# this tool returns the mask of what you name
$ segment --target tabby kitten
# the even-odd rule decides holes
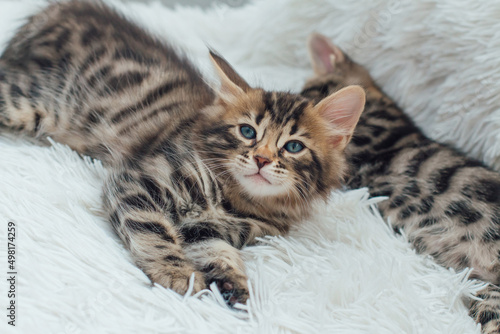
[[[403,228],[418,252],[431,255],[442,265],[459,269],[473,267],[472,276],[496,284],[500,284],[500,175],[478,161],[468,158],[452,147],[434,142],[425,136],[389,97],[378,88],[366,70],[354,62],[322,35],[314,34],[309,39],[309,49],[316,76],[305,84],[302,95],[318,102],[346,86],[353,84],[361,85],[366,90],[367,102],[351,141],[345,151],[352,167],[348,179],[349,188],[368,187],[372,196],[386,196],[390,199],[379,203],[381,214],[392,223],[396,231]],[[495,286],[491,285],[478,295],[485,300],[471,303],[471,314],[477,322],[482,323],[483,333],[500,333],[500,290]]]
[[[197,292],[216,281],[229,303],[245,302],[248,297],[246,274],[238,249],[253,242],[257,236],[283,234],[309,214],[311,203],[325,198],[332,188],[339,186],[346,169],[344,151],[364,106],[365,96],[362,87],[348,87],[326,98],[316,106],[300,95],[252,88],[216,53],[209,53],[221,82],[220,88],[212,89],[192,64],[163,42],[147,33],[102,3],[75,0],[65,3],[55,3],[30,19],[11,40],[0,59],[0,124],[40,138],[49,136],[83,154],[103,160],[111,172],[104,191],[104,207],[115,230],[133,255],[137,264],[151,280],[180,293]],[[190,279],[194,272],[194,287],[189,291]]]

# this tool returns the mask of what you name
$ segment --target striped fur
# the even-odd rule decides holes
[[[237,249],[253,242],[257,236],[282,234],[309,214],[312,202],[325,199],[331,189],[339,185],[346,169],[344,150],[365,103],[362,88],[350,87],[317,106],[301,96],[283,92],[270,92],[251,87],[218,55],[212,52],[211,57],[221,80],[221,88],[214,89],[207,85],[199,73],[183,56],[98,1],[75,1],[56,3],[29,19],[11,41],[0,59],[0,124],[42,139],[49,136],[83,154],[103,160],[111,170],[111,177],[106,181],[103,199],[111,223],[140,266],[152,281],[181,293],[188,291],[190,277],[194,273],[194,293],[215,281],[230,303],[245,302],[248,296],[245,270]],[[302,151],[293,154],[285,149],[291,140],[306,145]],[[354,114],[346,124],[339,124],[336,115],[345,109]],[[242,135],[242,126],[253,126],[257,137],[249,139]]]
[[[431,255],[443,266],[459,269],[473,267],[472,277],[500,285],[500,175],[477,161],[469,158],[452,147],[434,142],[425,136],[421,132],[394,102],[379,89],[364,68],[354,62],[322,35],[316,34],[310,38],[310,50],[317,76],[308,81],[302,90],[302,95],[317,101],[349,84],[358,84],[365,88],[367,95],[366,106],[352,139],[346,151],[351,167],[347,185],[352,188],[368,187],[372,196],[388,196],[388,200],[380,203],[379,208],[384,217],[390,220],[396,232],[403,228],[418,252]],[[483,301],[472,301],[470,315],[481,324],[484,333],[500,333],[500,289],[494,284],[479,293]]]

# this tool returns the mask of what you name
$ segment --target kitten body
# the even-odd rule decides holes
[[[418,252],[431,255],[443,266],[459,269],[473,267],[472,277],[496,284],[500,284],[500,175],[478,161],[467,157],[452,147],[438,143],[426,137],[393,101],[379,89],[365,69],[350,59],[324,36],[315,33],[310,39],[310,51],[316,74],[304,87],[302,95],[317,101],[350,84],[361,85],[366,90],[366,105],[352,139],[346,150],[347,157],[351,165],[347,183],[350,188],[368,187],[372,196],[387,196],[388,200],[379,203],[378,207],[383,216],[390,221],[396,231],[402,228]],[[483,301],[471,303],[471,314],[482,326],[484,333],[500,333],[500,292],[493,284],[479,294]]]
[[[162,41],[153,37],[103,4],[93,1],[71,1],[53,4],[29,20],[12,39],[0,59],[0,124],[42,139],[49,136],[83,154],[103,160],[110,170],[103,197],[105,209],[114,228],[134,257],[136,262],[153,281],[181,293],[188,291],[190,277],[194,274],[193,294],[215,281],[230,303],[245,302],[248,296],[245,269],[237,249],[253,242],[256,236],[283,234],[310,213],[311,202],[324,199],[332,188],[339,185],[346,166],[343,151],[364,106],[364,91],[358,87],[347,88],[316,106],[303,97],[285,92],[269,92],[249,86],[222,57],[212,52],[211,57],[222,83],[216,90],[207,85],[197,70],[185,59]],[[349,110],[348,123],[337,124],[339,118],[345,110]]]

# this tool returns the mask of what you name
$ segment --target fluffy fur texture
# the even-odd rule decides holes
[[[59,144],[49,148],[36,146],[24,140],[2,135],[0,145],[2,180],[2,193],[0,197],[1,241],[5,240],[7,219],[17,223],[18,275],[17,295],[18,317],[17,328],[12,328],[4,321],[0,322],[0,333],[128,333],[147,332],[170,333],[276,333],[441,333],[480,334],[479,328],[469,316],[461,298],[475,292],[480,287],[465,279],[466,272],[457,274],[434,264],[432,260],[416,255],[405,238],[394,236],[392,229],[369,208],[377,201],[368,199],[367,190],[334,193],[329,205],[298,229],[292,230],[289,237],[264,238],[258,245],[244,248],[242,253],[251,285],[248,314],[230,311],[214,287],[201,298],[185,298],[158,285],[151,287],[150,281],[138,267],[107,221],[101,208],[100,193],[107,173],[101,164],[82,159],[73,151]],[[0,281],[0,291],[7,291],[6,279]],[[6,294],[1,294],[0,304],[7,305]],[[5,252],[0,252],[0,261],[6,263]]]
[[[266,235],[285,235],[293,224],[299,223],[312,213],[311,205],[327,197],[334,188],[338,188],[347,168],[344,153],[364,106],[365,94],[362,88],[354,86],[335,92],[316,105],[299,95],[250,87],[221,56],[211,50],[210,54],[221,85],[213,91],[193,66],[169,45],[150,35],[101,2],[72,0],[53,4],[30,18],[11,40],[0,58],[0,126],[44,140],[49,136],[80,153],[103,161],[111,170],[103,195],[104,207],[109,220],[142,269],[153,281],[184,295],[189,289],[190,276],[194,275],[193,294],[215,281],[230,303],[245,303],[248,295],[245,271],[238,249]]]
[[[19,235],[20,264],[24,270],[19,284],[20,326],[12,331],[69,333],[146,331],[199,332],[334,332],[347,333],[366,332],[479,333],[479,329],[469,317],[459,297],[476,291],[478,287],[462,281],[463,276],[451,273],[414,254],[404,240],[396,238],[378,217],[370,213],[364,190],[334,195],[329,208],[287,238],[273,238],[254,248],[244,250],[244,257],[253,288],[248,321],[218,305],[216,294],[202,301],[190,298],[183,301],[175,294],[160,287],[149,288],[148,279],[133,263],[99,210],[100,187],[105,176],[102,168],[83,161],[73,152],[58,145],[52,148],[37,147],[21,140],[13,140],[2,136],[0,215],[3,223],[10,219],[20,222]],[[251,83],[274,89],[299,89],[312,73],[307,56],[306,39],[312,30],[324,32],[352,54],[348,44],[369,24],[373,27],[380,16],[394,6],[392,1],[357,3],[314,1],[278,1],[259,2],[241,9],[225,7],[205,12],[191,8],[165,9],[158,3],[121,6],[133,17],[155,31],[185,46],[208,73],[205,41],[225,55]],[[496,58],[486,57],[476,64],[471,59],[494,51],[495,43],[480,43],[495,35],[497,21],[492,10],[470,1],[460,8],[452,0],[408,4],[375,29],[354,58],[367,66],[381,86],[412,114],[432,115],[443,100],[457,102],[470,100],[471,85],[451,91],[434,79],[450,75],[449,88],[459,82],[476,84],[485,78],[495,78],[497,67],[492,65]],[[2,1],[1,42],[9,40],[24,17],[41,9],[36,2]],[[492,131],[473,138],[456,136],[456,123],[446,131],[462,146],[469,141],[484,143]],[[479,103],[478,113],[487,114],[493,109],[488,103]],[[418,125],[438,126],[422,116]],[[473,30],[476,20],[481,22],[482,29]],[[475,145],[479,157],[483,146]],[[10,330],[2,321],[0,330]],[[470,38],[464,38],[463,31],[468,31]]]
[[[373,196],[387,196],[388,200],[378,204],[383,217],[393,222],[395,232],[403,228],[419,253],[430,254],[443,266],[461,270],[467,267],[473,267],[472,276],[494,284],[500,284],[500,174],[488,168],[476,160],[470,159],[452,147],[435,142],[424,136],[407,116],[373,81],[366,69],[354,62],[327,38],[317,33],[311,36],[309,44],[316,75],[305,84],[302,94],[310,99],[318,101],[350,84],[361,84],[367,94],[366,106],[352,139],[346,150],[347,156],[351,166],[347,183],[348,188],[367,187]],[[498,333],[500,329],[499,316],[496,311],[500,308],[498,288],[493,288],[480,294],[487,301],[472,305],[471,313],[476,320],[482,324],[485,333]]]

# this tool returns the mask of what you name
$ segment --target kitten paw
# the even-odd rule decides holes
[[[469,313],[472,318],[477,322],[481,324],[483,334],[500,334],[500,311],[498,307],[498,301],[500,297],[500,288],[494,285],[490,285],[478,292],[478,297],[483,300],[474,300],[471,305]]]
[[[248,288],[245,276],[245,280],[241,280],[237,283],[222,280],[216,281],[219,290],[222,296],[228,305],[232,306],[236,304],[236,303],[240,303],[245,304],[249,296]]]
[[[217,287],[225,301],[229,306],[233,306],[237,303],[245,304],[249,296],[247,280],[246,275],[238,270],[233,270],[229,269],[223,270],[221,268],[211,267],[211,270],[205,271],[205,280],[207,285],[209,285],[213,282],[217,283]]]
[[[194,272],[194,280],[193,289],[191,295],[195,294],[200,291],[207,287],[202,273],[192,270],[190,273],[189,270],[185,270],[181,272],[162,273],[164,275],[149,275],[152,281],[161,285],[166,288],[169,288],[182,295],[184,295],[188,292],[192,273]]]

